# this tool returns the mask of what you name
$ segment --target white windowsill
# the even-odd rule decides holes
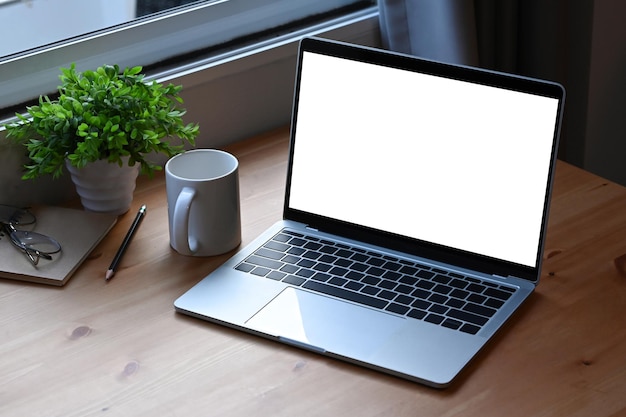
[[[239,50],[157,73],[147,76],[162,82],[183,85],[184,106],[188,111],[186,118],[188,122],[199,122],[201,132],[195,144],[200,148],[218,148],[245,138],[288,124],[290,119],[297,48],[298,41],[304,36],[318,36],[372,46],[379,46],[378,15],[374,9],[298,32]],[[3,129],[0,128],[0,195],[8,196],[11,200],[0,202],[15,204],[58,204],[76,196],[68,174],[57,180],[45,178],[34,181],[24,181],[20,179],[21,167],[25,161],[23,149],[6,143]],[[162,156],[156,156],[154,161],[164,163]]]

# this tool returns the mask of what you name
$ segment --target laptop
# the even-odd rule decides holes
[[[556,83],[437,62],[371,48],[307,37],[299,45],[283,218],[176,300],[175,311],[434,387],[447,387],[538,285],[565,90]]]

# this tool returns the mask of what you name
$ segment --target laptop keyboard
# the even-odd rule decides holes
[[[516,289],[479,280],[475,278],[362,249],[305,235],[291,231],[283,230],[276,235],[235,267],[237,270],[279,281],[374,308],[424,321],[471,334],[476,334],[511,296]]]

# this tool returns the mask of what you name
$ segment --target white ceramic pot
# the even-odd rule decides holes
[[[100,160],[89,164],[83,168],[73,167],[66,159],[66,167],[70,173],[83,206],[86,210],[90,211],[114,214],[122,214],[128,211],[133,199],[133,195],[139,170],[139,164],[129,167],[125,161],[122,167],[114,163],[110,163],[105,160]]]

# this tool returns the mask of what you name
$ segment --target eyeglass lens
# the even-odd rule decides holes
[[[12,240],[15,245],[25,250],[33,250],[45,254],[52,254],[57,252],[61,249],[59,243],[51,237],[34,232],[19,230],[15,230],[10,235]]]

